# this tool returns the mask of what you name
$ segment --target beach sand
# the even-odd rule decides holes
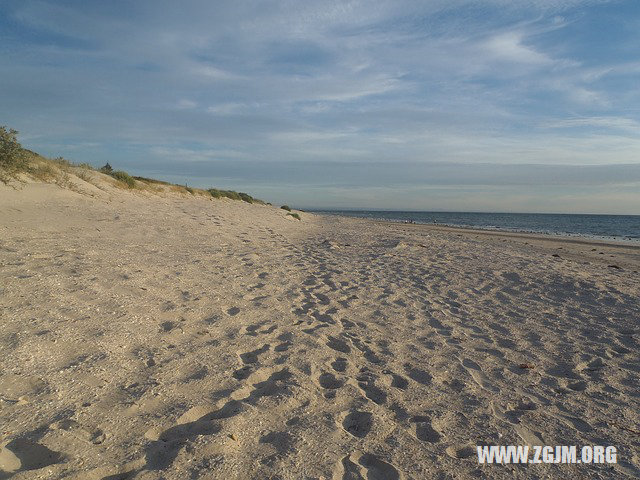
[[[318,216],[302,212],[300,222],[278,208],[176,193],[125,191],[98,179],[92,184],[76,180],[78,192],[43,183],[28,183],[18,190],[0,184],[0,468],[0,478],[155,479],[223,478],[232,479],[622,478],[640,476],[640,248],[596,242]],[[612,445],[618,447],[617,465],[479,465],[475,445]]]

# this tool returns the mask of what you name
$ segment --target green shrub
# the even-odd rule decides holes
[[[282,205],[280,208],[289,212],[291,212],[291,208],[287,205]]]
[[[27,168],[27,162],[25,153],[17,139],[18,132],[13,129],[8,129],[4,126],[0,126],[0,181],[5,183],[18,172],[23,171]]]
[[[125,184],[130,188],[135,188],[135,179],[126,172],[122,171],[113,171],[110,175],[117,180]]]
[[[295,213],[287,213],[287,216],[291,216],[296,219],[299,220],[301,220],[301,216],[300,218],[299,214]]]
[[[223,190],[212,188],[207,190],[212,197],[217,198],[229,198],[233,200],[241,200],[250,203],[263,203],[263,202],[245,193],[232,191],[228,190]]]
[[[253,197],[245,193],[241,192],[238,193],[238,194],[242,200],[248,203],[253,203],[254,201]]]
[[[220,191],[212,188],[207,190],[212,197],[215,198],[221,198],[222,196]]]

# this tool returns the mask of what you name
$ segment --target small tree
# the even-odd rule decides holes
[[[107,162],[104,166],[100,168],[101,173],[110,174],[113,172],[113,169],[109,163]]]
[[[4,171],[0,173],[0,180],[6,183],[8,177],[13,175],[26,167],[26,160],[24,152],[21,145],[17,139],[18,132],[13,129],[9,129],[5,126],[0,126],[0,170]],[[7,177],[3,176],[3,173],[7,175]]]

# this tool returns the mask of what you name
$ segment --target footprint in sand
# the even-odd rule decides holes
[[[387,399],[387,394],[381,389],[375,385],[376,377],[369,373],[361,373],[357,378],[359,386],[364,393],[366,397],[375,403],[381,405],[385,403]]]
[[[366,343],[362,341],[356,336],[351,336],[351,340],[355,347],[359,349],[363,354],[364,357],[370,362],[376,364],[381,363],[381,359]]]
[[[308,277],[303,283],[304,286],[315,286],[317,283],[317,277],[313,276]]]
[[[334,370],[338,372],[345,372],[347,368],[348,364],[347,358],[339,357],[334,360],[331,365]]]
[[[274,332],[277,328],[277,326],[275,325],[273,325],[261,331],[257,333],[259,333],[263,335],[267,335]]]
[[[248,288],[248,291],[251,291],[264,288],[267,285],[264,283],[260,282]]]
[[[408,382],[405,378],[400,375],[391,373],[392,379],[391,386],[397,388],[401,390],[405,390],[408,386]]]
[[[318,301],[321,305],[328,305],[330,304],[330,300],[329,297],[321,293],[313,293],[313,295]]]
[[[258,323],[247,326],[245,329],[245,334],[251,336],[256,336],[258,335],[257,331],[260,327],[264,325],[264,323]]]
[[[484,389],[490,392],[495,393],[499,393],[500,389],[496,387],[482,371],[479,365],[473,361],[469,359],[465,359],[462,361],[462,365],[465,369],[471,376],[476,383]]]
[[[38,470],[43,468],[60,462],[64,460],[63,455],[59,452],[53,451],[42,445],[23,438],[19,438],[6,443],[0,450],[0,478],[9,478],[14,473],[30,470]],[[5,472],[9,475],[7,477],[3,476]]]
[[[81,425],[76,421],[69,419],[65,419],[51,424],[49,428],[52,430],[62,430],[70,433],[77,438],[94,444],[101,444],[105,439],[105,434],[99,429]]]
[[[345,431],[358,438],[363,438],[368,434],[371,429],[373,421],[373,417],[371,413],[363,411],[352,410],[345,417],[342,422],[342,426]]]
[[[431,443],[435,443],[439,442],[442,436],[433,426],[432,422],[430,418],[425,416],[416,416],[411,418],[410,422],[414,424],[414,431],[415,435],[419,440]]]
[[[355,326],[355,323],[345,319],[340,320],[340,321],[344,329],[349,329]]]
[[[238,380],[243,380],[247,378],[253,373],[253,369],[249,366],[245,366],[239,369],[238,369],[233,372],[232,376]]]
[[[171,321],[165,321],[160,325],[162,333],[163,332],[169,332],[175,328],[176,326],[175,322]]]
[[[410,364],[405,365],[405,370],[408,376],[413,380],[423,385],[430,385],[432,380],[432,376],[427,372],[423,370],[413,367]]]
[[[463,459],[468,458],[472,456],[477,453],[476,448],[472,445],[465,445],[461,446],[450,446],[446,448],[445,452],[451,457],[455,459]]]
[[[351,348],[345,341],[338,338],[332,336],[328,336],[327,346],[338,352],[347,354],[351,352]]]
[[[319,324],[321,325],[317,325],[311,328],[306,329],[302,329],[302,332],[312,335],[318,330],[322,328],[327,328],[327,325],[323,324]]]
[[[514,427],[514,429],[518,436],[523,440],[526,445],[533,446],[541,446],[546,444],[542,438],[541,439],[541,434],[532,430],[521,424]]]
[[[576,381],[578,382],[573,382],[568,384],[567,387],[572,390],[575,391],[580,392],[586,390],[588,385],[586,381]]]
[[[260,348],[249,352],[239,353],[240,358],[245,365],[257,363],[259,355],[266,352],[270,349],[270,344],[265,344]]]
[[[274,351],[279,352],[284,352],[288,350],[293,344],[291,342],[287,341],[284,342],[278,345],[274,348]]]
[[[293,344],[293,334],[289,332],[280,334],[277,339],[283,342],[274,348],[274,351],[279,352],[284,352],[288,350]]]
[[[338,379],[331,373],[326,372],[319,375],[318,382],[322,388],[332,390],[340,388],[345,383]]]
[[[339,463],[333,476],[334,480],[370,480],[399,480],[404,477],[394,466],[380,459],[374,455],[367,453],[354,452],[354,453],[343,458]]]
[[[339,463],[337,467],[334,471],[333,480],[364,480],[363,472],[361,467],[350,460],[349,456],[345,456]]]
[[[394,480],[402,478],[399,471],[392,465],[379,459],[375,455],[365,453],[360,457],[358,461],[365,469],[367,473],[367,479],[374,480]]]

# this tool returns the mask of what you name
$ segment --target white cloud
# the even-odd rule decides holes
[[[192,109],[197,107],[197,103],[191,100],[186,99],[182,99],[178,101],[177,108],[180,109]]]
[[[508,31],[491,37],[483,44],[489,53],[494,56],[499,60],[503,60],[526,64],[542,66],[554,63],[553,60],[546,55],[537,51],[533,48],[523,44],[524,32],[520,31]]]
[[[207,108],[207,112],[212,114],[219,115],[228,115],[237,114],[244,111],[248,108],[248,104],[228,102],[210,106]]]

